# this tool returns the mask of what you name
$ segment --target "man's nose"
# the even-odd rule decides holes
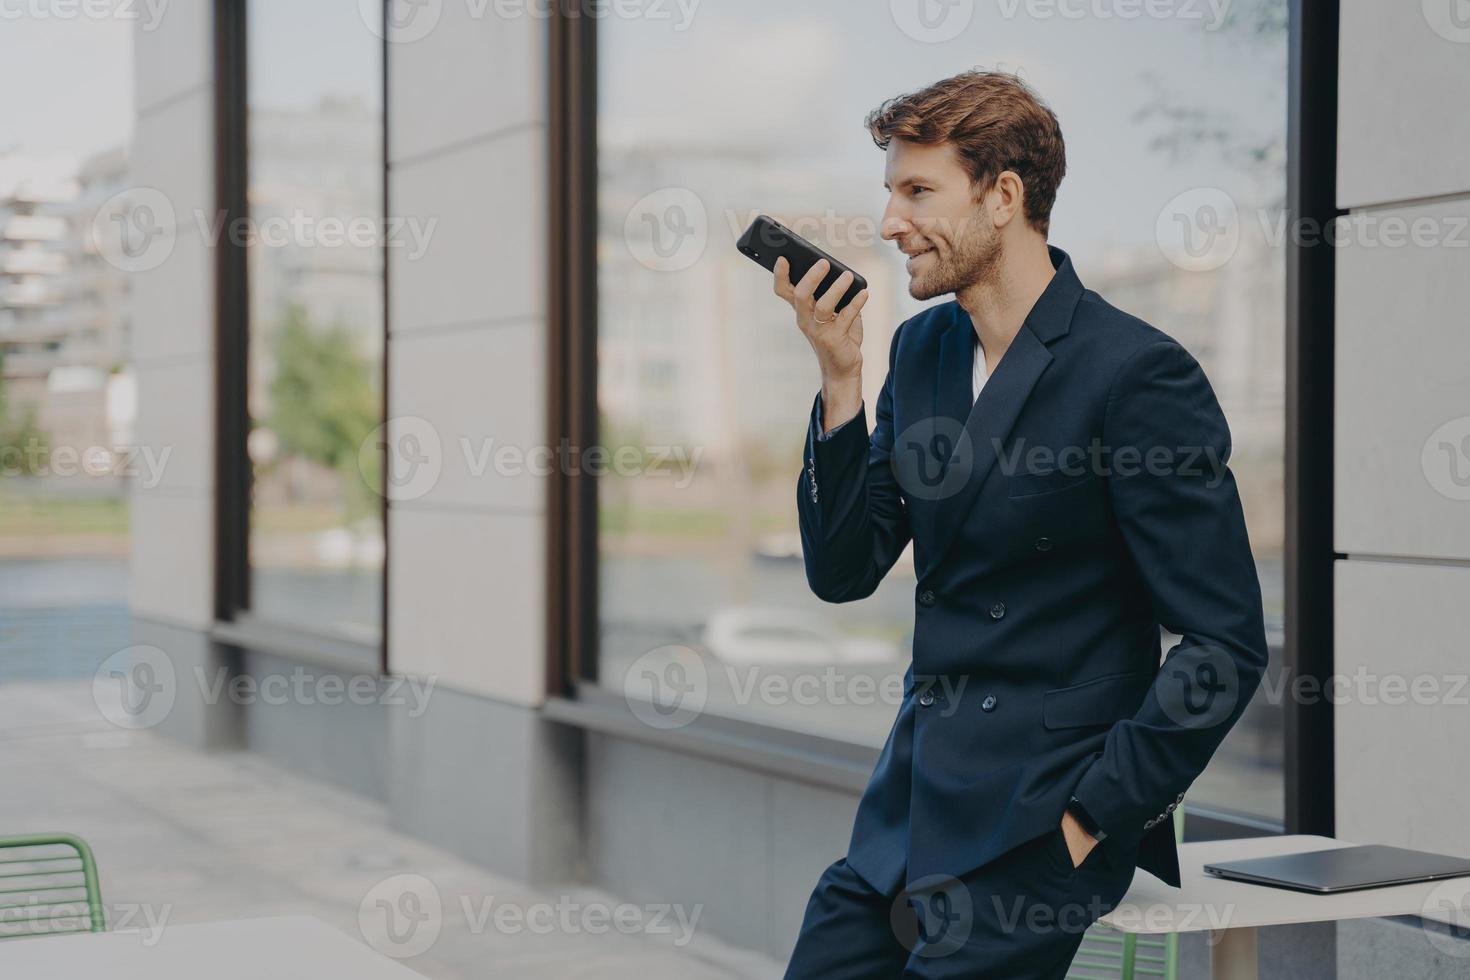
[[[881,237],[885,240],[891,241],[900,240],[911,230],[911,225],[907,218],[894,212],[891,208],[884,214],[880,228]]]

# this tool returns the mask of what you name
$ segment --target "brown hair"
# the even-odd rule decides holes
[[[866,116],[865,123],[877,145],[885,150],[894,137],[925,145],[952,142],[970,172],[977,197],[985,192],[1002,170],[1013,170],[1024,184],[1024,212],[1028,223],[1045,237],[1058,186],[1065,173],[1065,150],[1060,126],[1051,109],[1015,74],[975,69],[938,81],[921,90],[889,99]]]

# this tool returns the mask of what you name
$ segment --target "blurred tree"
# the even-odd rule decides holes
[[[380,422],[381,405],[377,376],[368,358],[360,352],[351,331],[340,322],[324,329],[313,325],[301,305],[292,304],[271,338],[275,372],[270,384],[270,412],[264,424],[275,434],[282,455],[303,458],[335,470],[343,482],[345,519],[349,522],[376,513],[380,504],[374,492],[377,474],[363,475],[359,470],[359,455],[363,444]],[[378,453],[363,455],[376,462]]]
[[[1148,143],[1149,149],[1168,155],[1173,160],[1184,160],[1199,152],[1212,153],[1239,172],[1257,181],[1267,196],[1265,204],[1269,211],[1279,211],[1284,205],[1286,153],[1285,130],[1280,119],[1272,118],[1244,120],[1234,112],[1190,103],[1179,98],[1165,80],[1152,72],[1143,72],[1143,79],[1152,91],[1148,100],[1134,114],[1135,122],[1156,124],[1156,128]],[[1221,23],[1213,29],[1223,38],[1247,49],[1285,52],[1284,38],[1289,28],[1289,8],[1287,0],[1242,0],[1229,6]],[[1259,80],[1274,93],[1280,93],[1281,80],[1273,76]]]
[[[39,475],[44,469],[49,453],[49,435],[37,424],[35,407],[28,404],[19,418],[12,418],[3,375],[4,352],[0,352],[0,475]]]

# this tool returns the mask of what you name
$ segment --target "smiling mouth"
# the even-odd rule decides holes
[[[930,248],[923,251],[911,254],[909,256],[906,263],[910,268],[915,264],[917,260],[932,253],[934,249]]]

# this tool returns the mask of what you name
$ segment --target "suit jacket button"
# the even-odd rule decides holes
[[[996,697],[992,694],[987,694],[983,700],[981,706],[982,710],[988,712],[992,711],[995,708],[997,701]]]
[[[1005,615],[1006,607],[1004,603],[998,601],[991,606],[989,610],[990,617],[995,620],[999,620]]]
[[[935,593],[930,590],[923,590],[918,597],[918,601],[921,606],[927,607],[931,607],[935,604],[936,598]]]
[[[935,700],[933,692],[929,690],[924,690],[918,698],[919,703],[923,706],[929,706],[933,704]]]
[[[1044,536],[1038,538],[1034,543],[1035,550],[1039,552],[1046,552],[1050,551],[1052,547],[1052,543],[1049,538]]]

